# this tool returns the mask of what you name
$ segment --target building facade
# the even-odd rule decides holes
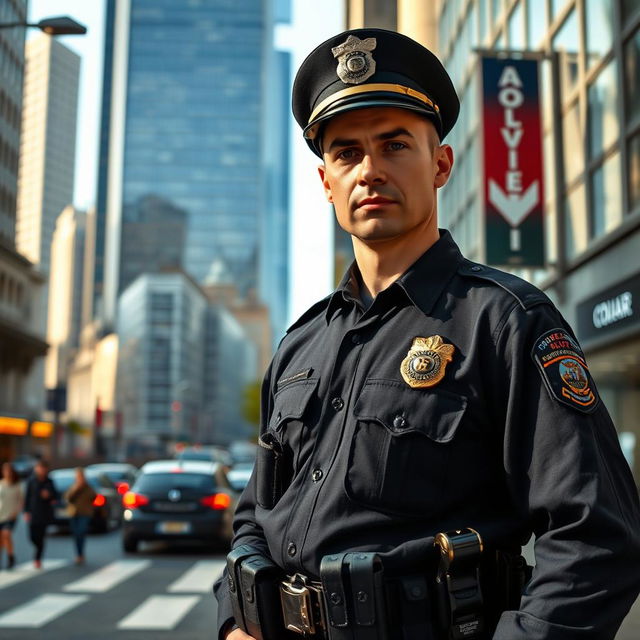
[[[266,50],[270,40],[267,36],[267,2],[259,0],[238,3],[231,0],[208,0],[189,4],[160,0],[107,1],[105,73],[98,194],[97,250],[104,249],[104,258],[97,257],[97,291],[103,286],[104,312],[108,324],[114,320],[117,297],[136,276],[158,268],[158,250],[171,224],[181,227],[165,267],[179,259],[181,268],[201,283],[215,259],[223,259],[242,293],[258,287],[259,237],[263,181],[261,168]],[[139,229],[143,220],[145,232],[138,236],[139,261],[136,270],[129,268],[124,240],[129,228]]]

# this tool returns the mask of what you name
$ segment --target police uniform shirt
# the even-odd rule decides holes
[[[637,491],[613,427],[570,328],[548,298],[535,287],[511,275],[465,260],[449,233],[441,230],[440,239],[394,283],[378,294],[366,311],[359,300],[355,265],[332,295],[312,307],[291,327],[277,351],[263,384],[261,442],[282,451],[285,462],[276,472],[263,462],[266,449],[260,446],[256,468],[236,510],[234,547],[246,543],[260,546],[288,574],[299,572],[317,579],[324,554],[356,550],[379,552],[387,574],[401,574],[432,565],[435,533],[463,527],[476,528],[489,548],[523,543],[535,533],[536,566],[518,610],[502,614],[495,639],[611,638],[640,590],[640,522]],[[220,628],[233,617],[225,580],[216,583]]]

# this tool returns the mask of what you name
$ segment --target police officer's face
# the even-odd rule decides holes
[[[434,127],[427,119],[402,108],[372,108],[352,111],[332,118],[325,127],[322,143],[324,164],[319,170],[327,198],[335,207],[338,221],[342,228],[356,238],[368,244],[398,240],[420,243],[423,238],[437,237],[436,190],[447,182],[453,162],[452,150],[448,145],[440,146]]]

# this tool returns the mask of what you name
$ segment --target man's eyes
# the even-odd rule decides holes
[[[336,159],[343,160],[353,160],[362,154],[357,148],[346,148],[337,152]],[[406,143],[399,141],[386,141],[383,147],[384,151],[389,151],[393,152],[402,150],[409,147]]]
[[[393,151],[401,150],[407,148],[407,146],[404,142],[396,141],[389,141],[386,146],[386,149]]]

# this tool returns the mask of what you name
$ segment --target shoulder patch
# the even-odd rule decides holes
[[[563,328],[557,328],[548,331],[541,335],[535,342],[531,355],[539,369],[546,386],[552,397],[564,404],[585,413],[589,413],[595,409],[599,399],[586,363],[583,352],[574,338]]]
[[[514,297],[519,303],[524,310],[528,309],[538,304],[553,304],[546,294],[530,283],[514,275],[492,267],[472,262],[466,259],[461,264],[458,271],[461,275],[467,276],[490,282],[500,287]]]
[[[315,303],[308,309],[286,330],[285,335],[296,329],[302,326],[316,317],[327,308],[333,294],[330,294],[323,299]]]

